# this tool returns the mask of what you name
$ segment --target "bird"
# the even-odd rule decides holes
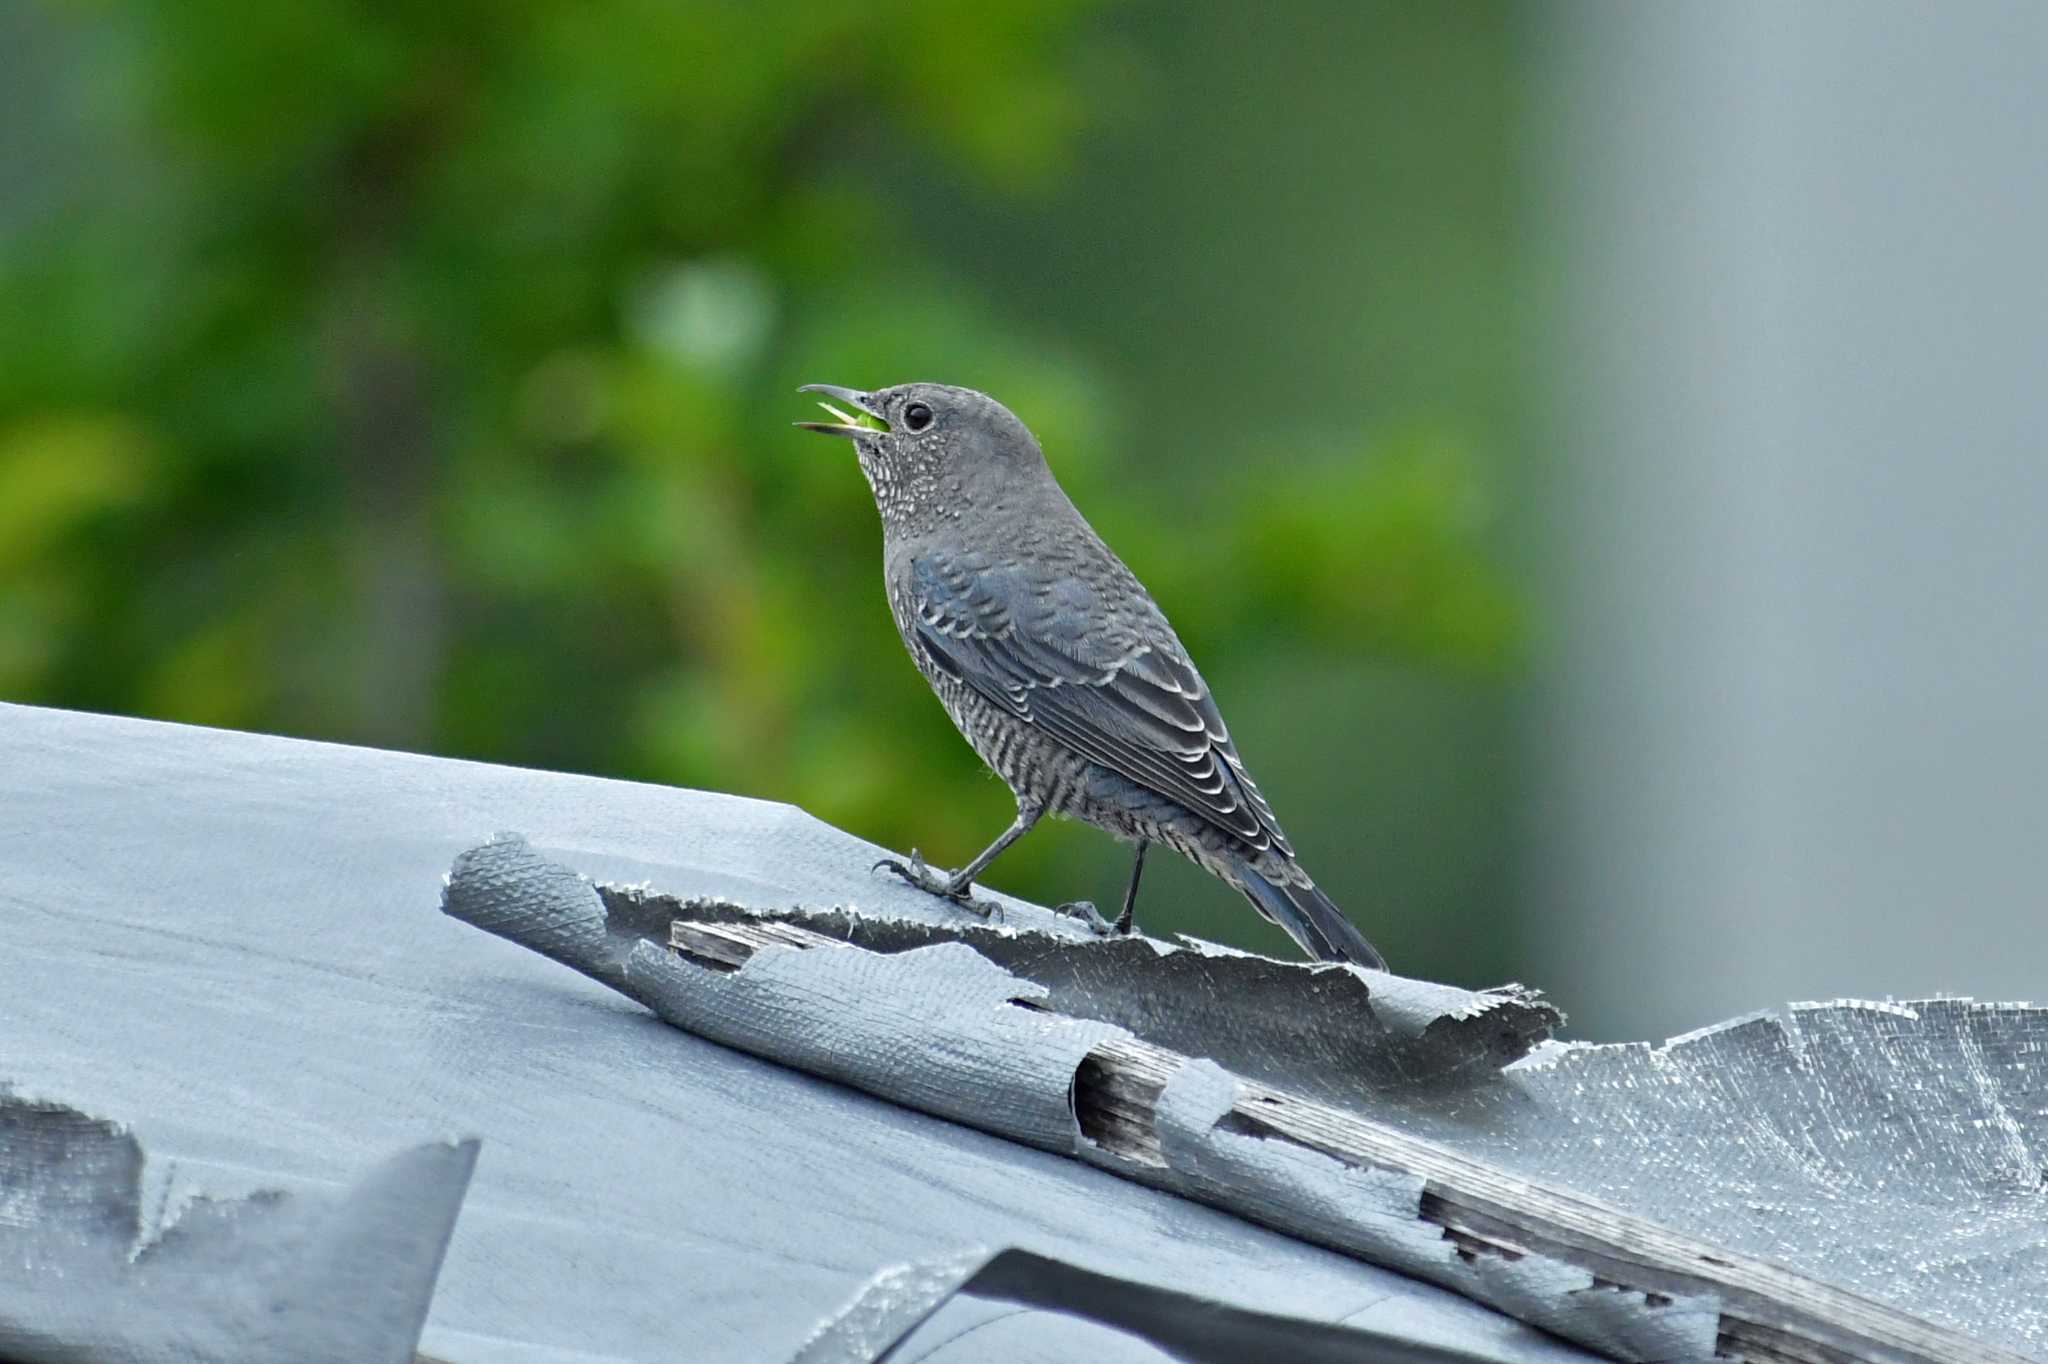
[[[921,856],[876,863],[933,894],[985,913],[971,888],[992,862],[1048,815],[1076,818],[1137,848],[1120,915],[1113,925],[1079,905],[1100,928],[1129,933],[1148,848],[1163,844],[1241,892],[1259,914],[1284,930],[1311,958],[1385,970],[1383,956],[1309,877],[1238,752],[1208,686],[1160,606],[1061,489],[1034,434],[1000,402],[973,389],[919,382],[866,391],[826,384],[803,385],[833,419],[794,425],[851,441],[881,516],[886,599],[904,646],[971,748],[1012,789],[1017,816],[985,850],[950,876],[926,867]]]

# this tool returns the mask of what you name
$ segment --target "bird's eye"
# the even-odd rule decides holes
[[[912,432],[921,431],[931,424],[933,417],[932,411],[925,403],[913,402],[904,409],[903,420],[905,427]]]

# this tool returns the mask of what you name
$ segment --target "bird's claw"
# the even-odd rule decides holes
[[[892,858],[884,858],[877,861],[870,868],[871,872],[886,869],[907,882],[922,889],[933,890],[933,880],[921,857],[913,850],[911,863],[907,865],[902,861]]]
[[[908,863],[891,858],[880,859],[871,866],[870,871],[887,869],[913,887],[949,901],[983,919],[1001,919],[1001,906],[995,902],[973,896],[971,882],[956,883],[954,879],[937,875],[925,862],[918,850],[913,849]]]
[[[1001,922],[1003,917],[1002,906],[997,902],[977,897],[964,890],[960,895],[947,897],[952,901],[981,919]]]
[[[1079,900],[1060,904],[1054,907],[1054,912],[1079,920],[1099,937],[1110,937],[1121,936],[1129,932],[1128,922],[1121,919],[1114,923],[1104,918],[1091,901]]]
[[[918,850],[913,848],[908,863],[892,858],[883,858],[872,864],[871,871],[887,869],[907,883],[926,892],[948,898],[957,898],[949,879],[936,875],[929,867]]]

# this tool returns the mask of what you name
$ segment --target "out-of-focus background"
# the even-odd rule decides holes
[[[849,451],[795,431],[798,382],[954,381],[994,392],[1034,426],[1071,494],[1168,607],[1309,867],[1405,971],[1473,984],[1541,982],[1590,1037],[1659,1036],[1791,997],[1958,991],[2011,998],[2048,993],[2042,862],[2048,843],[2048,9],[2034,3],[1294,4],[1278,19],[1234,3],[751,4],[568,0],[482,5],[102,1],[0,8],[0,698],[692,785],[790,801],[870,838],[957,865],[1012,813],[902,656],[880,594],[876,518]],[[1087,829],[1041,831],[1002,860],[992,883],[1036,899],[1116,899],[1126,854]],[[1144,924],[1285,951],[1228,889],[1155,858]]]

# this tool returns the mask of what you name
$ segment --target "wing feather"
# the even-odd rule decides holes
[[[1257,852],[1272,848],[1292,854],[1267,804],[1245,771],[1208,688],[1157,609],[1138,612],[1136,621],[1091,617],[1096,595],[1088,585],[1068,577],[1043,585],[978,562],[928,555],[912,561],[910,579],[916,641],[932,661],[985,699],[1081,756],[1174,801]]]

